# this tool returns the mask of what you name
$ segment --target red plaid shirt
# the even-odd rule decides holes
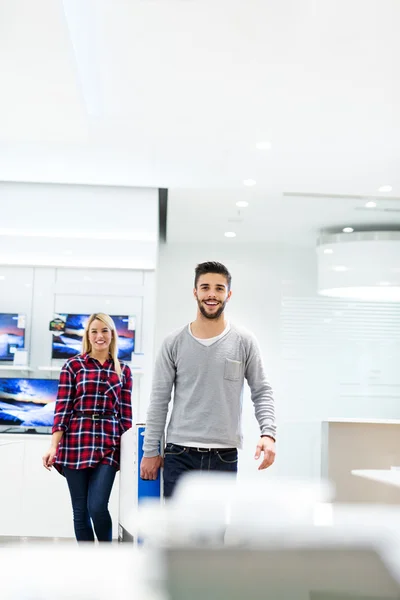
[[[120,436],[132,426],[132,407],[131,403],[132,377],[130,367],[121,363],[122,375],[120,379],[114,368],[114,361],[110,358],[102,365],[88,354],[82,354],[68,360],[61,370],[52,433],[63,430],[64,434],[59,444],[54,466],[61,473],[63,466],[75,469],[81,469],[95,466],[99,463],[108,464],[119,468],[120,454]],[[97,420],[92,420],[91,413],[117,413]],[[77,416],[74,411],[89,412],[88,416]]]

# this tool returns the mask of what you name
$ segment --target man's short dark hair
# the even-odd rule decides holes
[[[200,276],[205,274],[212,273],[220,274],[224,276],[227,280],[228,286],[229,291],[231,287],[231,281],[232,277],[227,268],[221,263],[213,261],[209,261],[202,263],[198,264],[195,269],[195,274],[194,287],[197,288],[197,283]]]

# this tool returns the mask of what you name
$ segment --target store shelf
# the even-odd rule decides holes
[[[6,365],[0,365],[0,370],[15,371],[32,371],[35,370],[28,366],[24,366]]]
[[[38,365],[37,370],[41,371],[54,372],[60,372],[62,367],[60,366],[39,366]],[[133,374],[138,375],[144,374],[144,370],[140,367],[136,367],[129,365]],[[32,371],[34,369],[28,369]]]

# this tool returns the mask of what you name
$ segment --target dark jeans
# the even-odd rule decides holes
[[[215,471],[237,473],[238,453],[236,448],[220,449],[209,449],[211,450],[191,448],[168,443],[165,448],[163,477],[164,483],[164,497],[168,498],[172,496],[175,487],[180,477],[186,473],[192,471]]]
[[[77,541],[94,541],[94,535],[92,527],[92,520],[97,538],[100,542],[112,542],[112,523],[110,514],[108,510],[108,503],[117,470],[114,466],[99,463],[95,468],[76,469],[64,468],[64,473],[67,480],[72,502],[75,534]]]

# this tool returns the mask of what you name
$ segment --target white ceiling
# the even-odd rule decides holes
[[[250,202],[244,222],[236,224],[238,236],[234,241],[275,238],[310,244],[319,228],[353,223],[373,225],[372,221],[400,225],[399,215],[353,210],[366,203],[359,200],[288,198],[282,192],[375,195],[379,186],[391,183],[394,195],[400,196],[400,1],[394,0],[169,0],[0,0],[0,70],[2,74],[0,101],[0,179],[166,187],[170,189],[169,240],[204,240],[204,235],[220,239],[235,214],[234,201],[247,198]],[[254,145],[261,140],[270,140],[273,149],[259,152]],[[258,184],[249,190],[241,182],[250,177]],[[384,201],[400,209],[400,202]]]
[[[348,225],[356,230],[387,229],[400,228],[400,199],[396,201],[383,198],[389,194],[378,194],[381,198],[376,200],[376,209],[365,208],[366,199],[298,197],[288,197],[281,194],[270,194],[261,190],[248,191],[204,190],[175,190],[172,194],[168,217],[168,239],[177,242],[202,242],[210,240],[232,244],[243,242],[261,242],[282,243],[309,246],[314,245],[320,234],[340,231]],[[247,200],[249,204],[248,208],[238,209],[235,202],[240,200]],[[234,231],[238,236],[234,239],[226,239],[223,234],[227,231]],[[399,209],[398,213],[391,212],[395,206]]]

